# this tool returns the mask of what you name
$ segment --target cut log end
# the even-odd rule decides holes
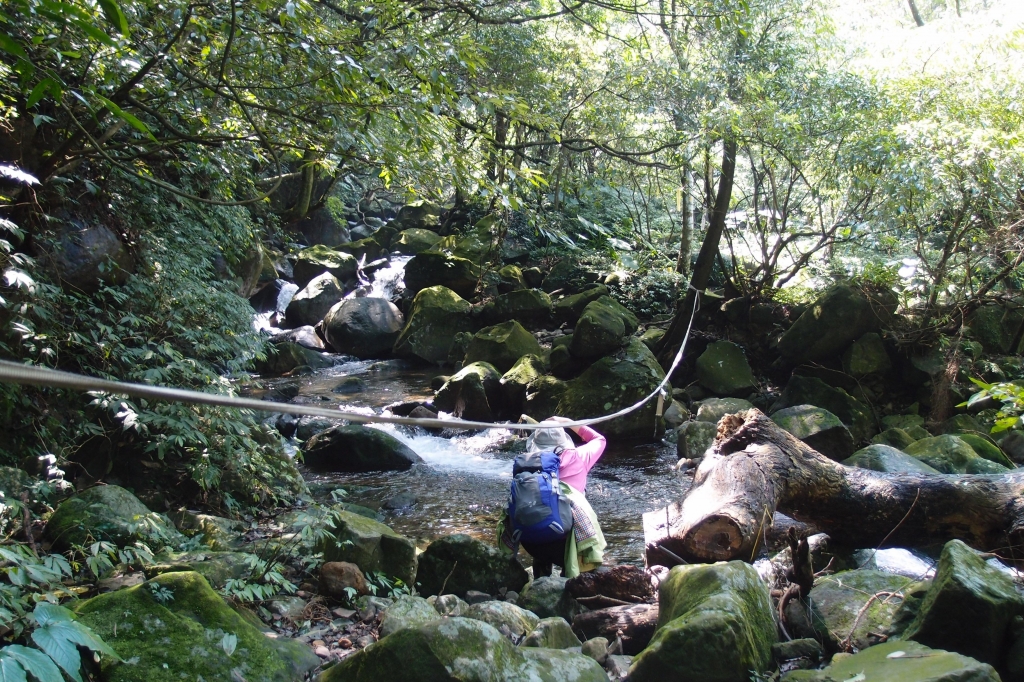
[[[734,519],[721,515],[711,515],[704,518],[687,533],[683,541],[688,554],[714,561],[729,560],[738,556],[745,550],[752,551],[752,547],[744,547],[748,544],[740,527]]]

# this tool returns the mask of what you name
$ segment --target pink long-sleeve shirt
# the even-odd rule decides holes
[[[584,426],[579,428],[578,434],[584,442],[579,448],[563,450],[560,454],[559,478],[579,492],[584,492],[587,484],[587,475],[600,458],[606,447],[606,440],[604,436],[589,427]]]

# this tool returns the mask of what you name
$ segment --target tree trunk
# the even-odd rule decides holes
[[[854,547],[904,546],[919,547],[938,545],[956,537],[979,549],[1007,554],[1024,537],[1024,473],[997,475],[888,474],[844,466],[825,457],[781,429],[756,409],[724,417],[718,424],[718,437],[696,472],[694,483],[683,502],[643,516],[648,562],[669,565],[679,563],[660,547],[688,561],[754,560],[776,510],[817,527],[839,543]]]
[[[597,637],[604,637],[613,644],[619,636],[622,641],[622,653],[626,655],[637,655],[646,648],[653,636],[658,619],[659,609],[658,604],[637,604],[629,606],[620,606],[585,612],[575,617],[572,624],[573,631],[583,641]]]
[[[680,274],[685,274],[689,267],[690,254],[693,225],[693,217],[690,202],[690,171],[687,165],[683,170],[682,174],[680,212],[681,210],[681,229],[680,242],[677,260],[676,271]]]
[[[909,7],[912,15],[915,22],[918,27],[923,27],[925,23],[916,5],[915,0],[908,0]]]

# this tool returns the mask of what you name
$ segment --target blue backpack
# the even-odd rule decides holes
[[[558,472],[560,463],[558,454],[554,452],[543,452],[517,456],[513,465],[513,475],[508,504],[508,515],[510,520],[512,537],[515,542],[541,543],[558,541],[566,538],[574,523],[569,500],[560,494]]]

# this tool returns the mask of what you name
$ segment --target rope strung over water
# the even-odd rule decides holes
[[[662,392],[682,359],[699,305],[699,296],[695,296],[695,304],[683,342],[663,380],[650,394],[635,404],[608,415],[568,422],[543,422],[539,424],[482,422],[459,419],[419,418],[364,414],[310,406],[281,403],[167,387],[105,380],[48,368],[0,360],[0,381],[17,384],[126,395],[138,398],[199,404],[267,412],[341,419],[356,423],[383,423],[422,427],[476,430],[483,429],[507,429],[529,431],[552,426],[567,428],[592,425],[624,416],[638,409]]]

